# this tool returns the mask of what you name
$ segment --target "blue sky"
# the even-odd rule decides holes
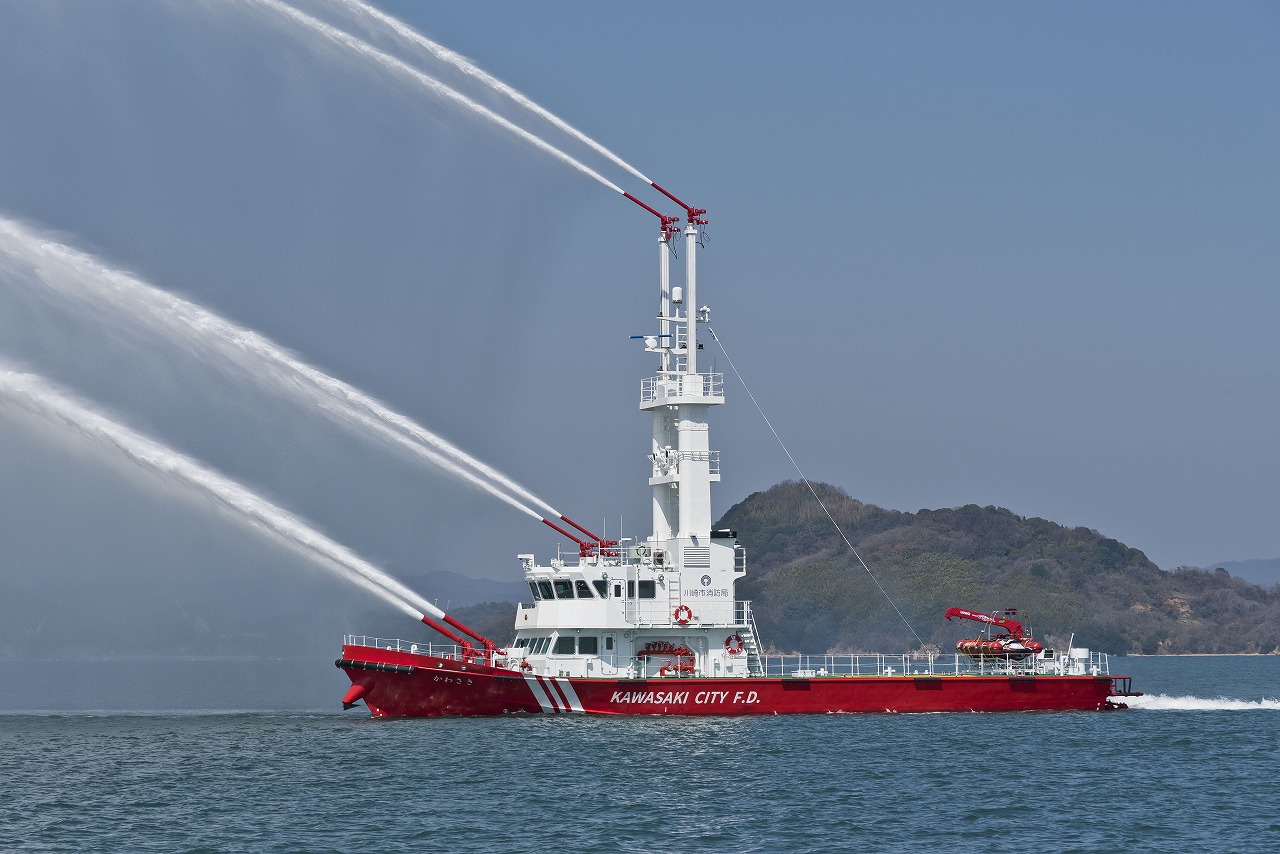
[[[716,3],[664,8],[618,4],[384,3],[379,6],[521,90],[711,214],[699,285],[716,330],[806,474],[874,504],[905,510],[976,503],[1096,529],[1140,549],[1162,566],[1280,556],[1278,303],[1280,200],[1280,10],[1273,4],[1024,4]],[[647,531],[647,419],[637,411],[637,381],[653,367],[626,336],[649,330],[656,263],[652,217],[559,162],[248,2],[2,3],[0,17],[0,211],[261,332],[493,463],[581,522]],[[12,274],[0,284],[0,357],[48,377],[131,425],[254,487],[401,577],[436,568],[498,578],[516,577],[516,552],[551,553],[555,538],[508,507],[301,412],[187,352],[42,297]],[[6,584],[76,585],[85,565],[128,584],[173,585],[235,565],[261,585],[281,556],[234,524],[14,413],[0,413],[0,470],[6,471]],[[734,383],[711,428],[725,474],[713,497],[718,510],[796,473]],[[434,74],[447,72],[403,45],[362,28],[334,2],[297,3]],[[547,138],[660,208],[661,196],[549,130]],[[466,91],[517,121],[523,115],[473,86]]]

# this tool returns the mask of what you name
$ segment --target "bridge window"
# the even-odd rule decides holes
[[[601,598],[608,598],[608,584],[606,580],[597,579],[592,581],[592,584],[600,597]]]
[[[565,637],[557,637],[552,654],[563,655],[572,655],[575,651],[575,638],[571,636]]]
[[[598,638],[594,636],[583,636],[578,638],[578,650],[579,654],[588,655],[594,655],[598,653]]]
[[[540,598],[544,600],[553,600],[553,595],[551,582],[541,580],[536,582],[538,590],[540,594]]]
[[[575,582],[576,593],[578,598],[587,599],[593,598],[590,587],[585,580],[577,579]]]
[[[535,601],[539,600],[541,598],[539,593],[538,588],[536,583],[532,581],[529,582],[529,587]]]
[[[570,580],[566,579],[554,579],[552,582],[554,589],[556,599],[573,599],[573,586]]]
[[[656,582],[652,579],[648,580],[640,580],[638,583],[638,598],[643,599],[652,599],[656,598]]]
[[[549,638],[543,637],[531,637],[517,640],[516,647],[525,647],[530,655],[540,654],[545,651]]]

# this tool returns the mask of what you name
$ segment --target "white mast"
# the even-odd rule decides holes
[[[659,250],[660,304],[659,308],[660,328],[660,375],[671,370],[670,357],[670,349],[667,345],[671,338],[672,328],[669,318],[671,314],[670,265],[670,248],[669,241],[670,235],[665,224],[659,235]]]
[[[689,208],[690,217],[685,230],[685,288],[671,288],[668,254],[671,232],[664,227],[660,239],[660,336],[646,342],[646,349],[659,355],[659,374],[642,383],[641,409],[652,413],[651,472],[650,482],[653,492],[653,536],[656,545],[679,539],[693,545],[707,545],[711,524],[710,484],[719,480],[718,456],[710,451],[707,413],[710,406],[723,403],[723,375],[697,372],[697,324],[701,313],[697,306],[696,252],[701,221],[694,210]],[[668,551],[678,552],[675,542],[668,544]]]
[[[686,257],[686,317],[689,321],[686,325],[687,374],[696,374],[697,339],[697,326],[695,316],[697,306],[696,293],[696,266],[697,230],[692,222],[684,230]]]

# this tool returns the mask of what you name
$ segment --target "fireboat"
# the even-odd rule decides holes
[[[699,327],[710,323],[710,308],[698,303],[696,260],[706,210],[690,207],[656,184],[651,185],[687,211],[685,227],[627,193],[623,195],[660,219],[658,312],[652,333],[634,336],[657,361],[657,373],[641,380],[639,406],[651,419],[652,532],[645,538],[610,540],[564,517],[541,521],[578,545],[577,556],[558,555],[543,566],[532,553],[517,556],[532,601],[516,606],[514,639],[503,647],[436,608],[420,620],[449,640],[448,644],[347,635],[337,665],[352,682],[341,702],[347,710],[363,702],[374,717],[493,716],[508,714],[709,715],[1106,710],[1127,708],[1121,698],[1135,695],[1129,677],[1110,675],[1108,655],[1070,644],[1061,654],[1033,639],[1013,617],[953,607],[944,614],[985,624],[985,635],[960,641],[954,655],[927,648],[900,654],[774,654],[763,647],[749,602],[736,598],[736,585],[747,573],[747,555],[734,530],[713,530],[710,486],[720,480],[720,459],[709,443],[708,410],[725,402],[724,374],[699,370]],[[683,230],[684,286],[671,286],[670,250]]]

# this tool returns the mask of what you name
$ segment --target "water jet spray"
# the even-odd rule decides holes
[[[487,654],[497,650],[496,644],[450,616],[411,589],[340,544],[311,527],[306,522],[219,473],[76,402],[35,375],[0,367],[0,401],[11,401],[26,412],[69,428],[105,450],[113,451],[168,482],[210,499],[236,518],[322,566],[445,635],[463,647],[464,653],[476,657],[473,645],[437,622],[442,621],[480,642]]]

